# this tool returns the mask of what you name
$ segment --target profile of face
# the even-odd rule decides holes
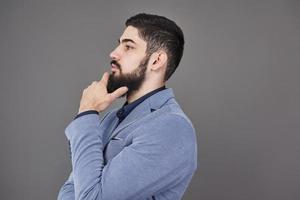
[[[110,93],[122,86],[128,87],[128,92],[122,96],[129,95],[134,91],[138,90],[144,81],[146,76],[146,71],[150,56],[146,54],[146,49],[147,45],[145,41],[139,37],[138,32],[136,28],[132,26],[128,26],[124,31],[118,42],[120,43],[110,54],[111,62],[111,73],[108,80],[107,90]]]

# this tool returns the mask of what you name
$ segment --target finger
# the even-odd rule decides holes
[[[111,95],[113,99],[115,99],[121,96],[127,92],[128,90],[128,88],[124,86],[125,87],[121,87],[116,90],[112,93],[109,94]]]
[[[109,76],[109,73],[107,72],[105,72],[102,77],[101,80],[102,83],[103,81],[103,84],[107,85],[108,80]]]

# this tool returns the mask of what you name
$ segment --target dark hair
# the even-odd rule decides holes
[[[147,47],[146,52],[148,55],[153,53],[161,49],[165,50],[168,57],[167,62],[167,66],[165,75],[164,79],[165,81],[169,79],[176,69],[182,57],[184,48],[184,36],[182,31],[180,27],[173,21],[165,17],[151,14],[140,13],[127,19],[125,26],[132,26],[138,29],[139,36],[147,42]]]

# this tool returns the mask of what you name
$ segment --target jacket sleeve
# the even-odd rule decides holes
[[[73,173],[72,170],[68,178],[61,187],[58,194],[57,200],[74,200],[75,198],[74,182],[73,177]],[[99,114],[99,112],[90,111],[86,111],[81,114],[77,115],[74,119],[74,120],[85,115],[94,114],[100,115]],[[71,146],[70,141],[68,141],[70,157],[72,160],[71,150]],[[105,118],[111,113],[109,112],[108,112],[102,117],[101,122],[102,123]]]
[[[71,172],[68,179],[67,180],[60,189],[57,200],[74,200],[75,198],[74,185],[72,172]]]
[[[148,120],[146,126],[141,126],[132,132],[133,135],[132,144],[126,147],[104,166],[103,143],[103,129],[100,128],[100,123],[98,115],[91,114],[83,116],[71,122],[66,129],[65,133],[71,144],[73,182],[66,183],[65,191],[72,192],[74,186],[74,191],[75,199],[86,200],[123,200],[130,199],[130,200],[146,198],[173,184],[178,184],[185,174],[190,174],[196,167],[194,162],[196,153],[195,145],[194,130],[190,123],[181,116],[173,114],[165,115]]]

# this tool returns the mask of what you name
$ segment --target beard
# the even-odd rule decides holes
[[[145,79],[146,71],[147,67],[150,57],[150,55],[146,55],[140,63],[138,67],[130,73],[124,74],[122,72],[120,64],[116,62],[118,61],[113,60],[110,62],[118,67],[120,73],[118,77],[115,73],[110,74],[109,77],[108,81],[107,88],[108,93],[114,92],[117,89],[125,85],[128,89],[127,93],[124,94],[120,97],[124,97],[126,95],[131,95],[133,92],[138,90],[141,86]]]

